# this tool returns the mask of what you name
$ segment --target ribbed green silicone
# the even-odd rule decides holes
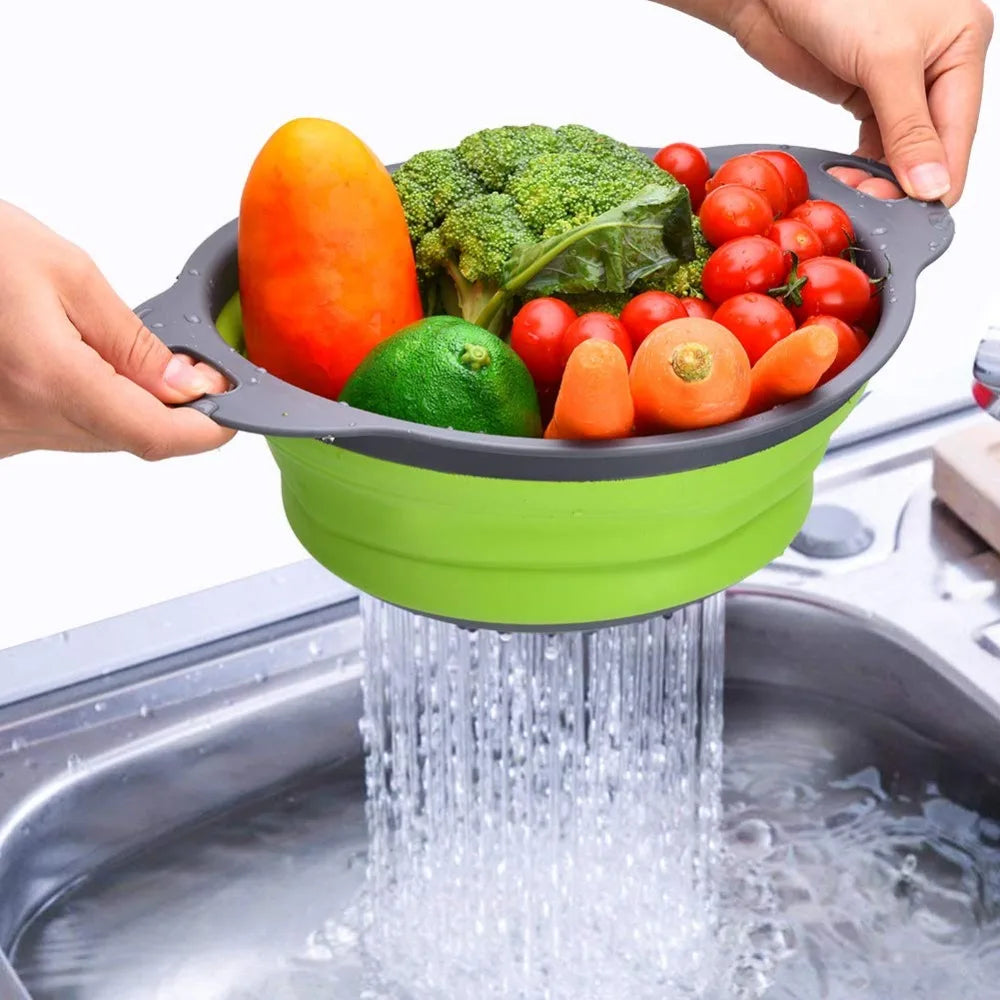
[[[516,481],[452,475],[378,460],[310,439],[268,438],[270,447],[281,472],[284,507],[293,531],[313,557],[338,576],[362,590],[411,610],[456,620],[510,626],[564,626],[626,619],[681,606],[731,586],[766,565],[783,551],[801,527],[810,507],[814,474],[834,431],[854,406],[854,400],[823,423],[771,449],[721,465],[661,477],[588,483]]]

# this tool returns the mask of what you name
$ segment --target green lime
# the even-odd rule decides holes
[[[433,316],[412,324],[373,348],[349,379],[339,398],[353,407],[412,422],[459,430],[509,436],[540,436],[542,430],[537,396],[532,377],[518,355],[503,341],[482,328],[452,316]]]

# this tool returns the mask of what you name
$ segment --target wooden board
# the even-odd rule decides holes
[[[933,449],[933,487],[939,500],[981,537],[995,550],[1000,551],[1000,423],[987,419],[982,426],[964,430],[942,439]]]

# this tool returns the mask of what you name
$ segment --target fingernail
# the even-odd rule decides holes
[[[930,201],[939,199],[947,193],[951,187],[950,175],[947,167],[939,163],[928,163],[918,165],[908,170],[908,179],[913,193],[922,200]]]
[[[204,375],[188,363],[177,357],[172,357],[164,371],[163,379],[170,387],[181,393],[191,395],[203,395],[208,391],[209,387]]]

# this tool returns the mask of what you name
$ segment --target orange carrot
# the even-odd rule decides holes
[[[750,392],[750,366],[746,352],[736,337],[727,329],[713,320],[690,317],[669,321],[656,329],[640,345],[632,364],[630,381],[637,422],[643,430],[653,431],[694,429],[721,424],[739,417],[745,406]]]
[[[814,390],[837,357],[839,346],[838,334],[828,326],[810,325],[802,328],[774,344],[755,364],[751,373],[751,389],[744,415],[751,416],[805,395]]]
[[[609,341],[592,339],[581,342],[571,353],[564,372],[555,405],[553,418],[544,434],[547,439],[581,440],[615,439],[630,436],[634,420],[634,408],[629,387],[628,367],[621,349]]]

